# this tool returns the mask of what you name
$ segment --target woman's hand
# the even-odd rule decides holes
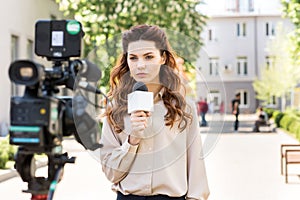
[[[150,118],[151,114],[150,112],[140,111],[136,111],[132,113],[131,114],[130,118],[132,131],[130,134],[129,139],[129,143],[133,145],[137,145],[143,137],[144,131],[147,126],[147,121],[149,116]]]

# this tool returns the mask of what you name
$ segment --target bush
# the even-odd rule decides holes
[[[295,118],[289,114],[285,114],[280,121],[280,127],[281,127],[286,130],[289,131],[289,126]]]
[[[7,158],[9,157],[7,152],[3,149],[2,150],[0,146],[0,169],[4,169],[6,165],[6,163],[9,159]]]
[[[274,111],[272,115],[273,115],[272,117],[274,120],[277,126],[285,130],[291,135],[293,135],[299,142],[300,140],[300,112],[294,109],[288,109],[283,113],[277,110]]]
[[[280,122],[284,115],[285,114],[279,111],[275,111],[273,112],[273,116],[276,126],[279,127],[280,127]]]
[[[298,139],[299,139],[300,127],[300,122],[297,120],[293,120],[289,126],[288,129],[288,131]]]
[[[268,116],[269,119],[272,118],[273,114],[275,110],[272,108],[264,108],[263,110],[265,111]]]
[[[1,169],[5,168],[6,162],[10,160],[12,161],[14,160],[14,156],[16,152],[17,149],[16,146],[11,145],[10,146],[8,137],[1,141],[0,142],[0,169]]]
[[[299,118],[300,118],[300,112],[298,111],[294,113],[296,114],[295,115]]]

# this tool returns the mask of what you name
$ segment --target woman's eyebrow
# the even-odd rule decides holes
[[[145,53],[141,56],[145,56],[153,54],[153,52],[148,52],[146,53]],[[132,53],[130,53],[129,56],[138,56],[136,54]]]
[[[145,56],[155,53],[151,51],[150,51],[145,53],[142,55]],[[134,53],[130,53],[127,55],[132,56],[136,56],[138,55]]]
[[[153,52],[148,52],[144,54],[142,55],[145,56],[153,54]]]

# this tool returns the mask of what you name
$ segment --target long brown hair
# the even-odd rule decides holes
[[[155,42],[155,46],[160,50],[160,54],[165,57],[165,64],[161,66],[159,75],[160,79],[160,83],[162,86],[164,91],[162,97],[164,104],[167,108],[167,112],[165,116],[165,125],[172,128],[175,122],[179,122],[178,127],[181,131],[186,128],[189,119],[193,119],[191,115],[185,111],[187,105],[182,90],[184,87],[182,84],[181,79],[178,75],[178,70],[175,59],[164,31],[157,26],[139,25],[135,26],[123,33],[122,37],[123,53],[119,59],[118,62],[113,68],[110,74],[110,91],[108,92],[108,96],[113,102],[113,106],[108,108],[106,112],[109,122],[117,133],[124,131],[124,118],[127,114],[127,96],[131,91],[133,86],[136,81],[130,76],[129,68],[127,60],[128,43],[140,40],[153,41]]]

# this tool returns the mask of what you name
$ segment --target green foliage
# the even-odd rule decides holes
[[[289,35],[290,38],[293,43],[294,44],[290,47],[290,51],[292,55],[292,57],[296,65],[299,65],[300,63],[299,56],[300,58],[300,1],[298,0],[288,0],[290,1],[285,0],[281,0],[283,7],[283,8],[284,17],[290,18],[292,23],[295,25],[295,30],[291,33]]]
[[[296,119],[294,120],[290,123],[290,124],[288,128],[288,131],[294,135],[297,139],[300,139],[300,121]]]
[[[264,101],[267,104],[269,104],[273,96],[278,97],[289,96],[288,93],[297,85],[300,80],[300,66],[295,65],[293,61],[289,52],[289,49],[292,44],[288,37],[288,32],[280,24],[276,29],[276,38],[270,42],[267,46],[267,50],[268,54],[273,56],[273,64],[271,65],[264,66],[261,71],[261,76],[253,82],[253,87],[257,94],[257,98]]]
[[[273,117],[277,126],[285,130],[291,135],[293,136],[300,141],[300,114],[299,110],[291,109],[287,109],[283,114],[281,111],[275,110],[273,113]]]
[[[8,160],[8,156],[7,152],[3,151],[5,150],[0,149],[0,169],[4,169]]]
[[[267,114],[269,119],[272,118],[273,114],[273,113],[275,110],[271,108],[263,108],[263,109],[266,113]]]
[[[10,160],[14,160],[14,156],[16,152],[16,146],[10,145],[9,142],[8,137],[3,140],[0,141],[0,169],[1,169],[5,168],[6,162]]]
[[[289,130],[288,127],[289,129],[289,126],[293,120],[294,120],[296,119],[292,116],[287,114],[285,115],[284,115],[280,121],[280,127],[281,127],[286,130]]]
[[[285,114],[279,111],[275,111],[273,112],[273,116],[276,126],[279,127],[280,127],[280,122],[284,115]]]
[[[84,27],[85,35],[84,39],[85,43],[85,51],[84,56],[89,56],[94,58],[93,62],[99,65],[103,72],[103,77],[100,85],[105,86],[108,84],[110,69],[115,64],[117,56],[121,53],[120,33],[134,25],[141,24],[154,24],[166,29],[169,36],[171,45],[176,52],[182,57],[189,66],[193,66],[191,63],[195,61],[202,44],[200,36],[205,24],[206,16],[202,15],[196,10],[196,6],[202,3],[202,1],[185,1],[171,0],[167,1],[155,0],[117,0],[113,1],[109,0],[56,0],[62,10],[69,16],[74,16],[76,20],[80,21]]]

